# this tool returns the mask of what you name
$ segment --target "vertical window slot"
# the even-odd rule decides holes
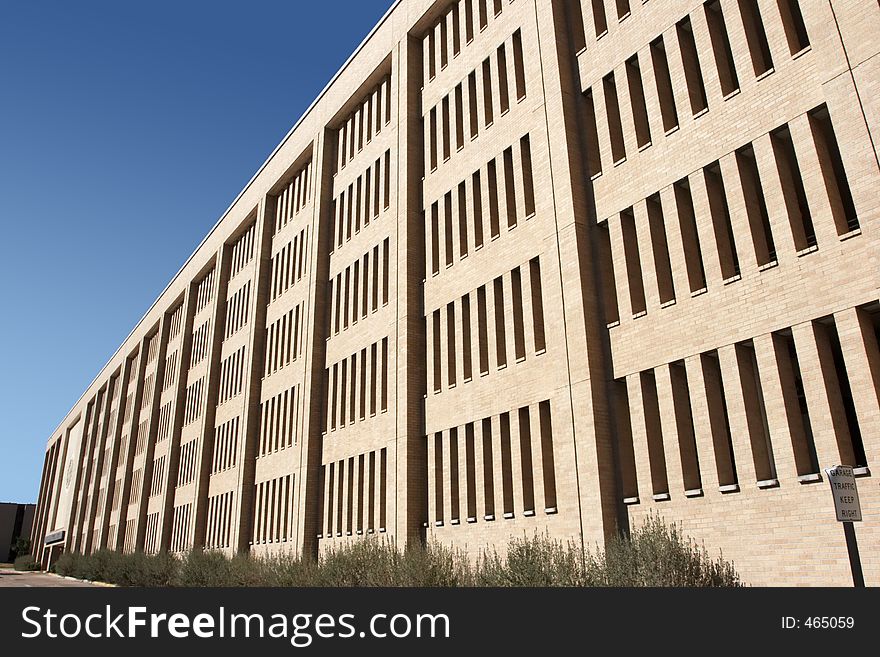
[[[626,61],[625,67],[638,148],[643,148],[651,145],[651,136],[643,85],[637,54]]]
[[[794,148],[790,131],[786,124],[770,133],[771,143],[775,161],[779,175],[791,230],[796,248],[800,251],[817,245],[816,236],[800,170]]]
[[[608,221],[597,223],[599,256],[599,263],[604,304],[605,325],[616,324],[619,320],[619,309],[616,291],[616,281],[614,275],[612,252]]]
[[[618,97],[615,80],[614,73],[609,73],[603,80],[603,86],[605,97],[606,110],[613,161],[616,164],[625,160],[626,156],[623,133],[620,114]]]
[[[455,310],[454,303],[449,302],[446,307],[447,329],[447,379],[449,388],[455,386],[457,378],[456,363],[456,349],[455,338],[456,334],[455,317]]]
[[[523,500],[523,512],[534,512],[535,506],[534,481],[530,416],[528,406],[519,408],[518,415],[518,421],[522,478]]]
[[[523,100],[526,96],[526,80],[524,66],[524,57],[521,30],[518,29],[513,35],[513,50],[515,77],[517,100]]]
[[[712,434],[718,480],[721,487],[738,485],[735,460],[724,388],[721,376],[717,353],[713,351],[700,355],[701,363],[706,389],[710,423],[710,429]]]
[[[482,247],[484,242],[482,193],[481,184],[481,171],[476,171],[472,176],[473,217],[475,248],[478,249]]]
[[[595,106],[592,88],[585,93],[584,112],[585,140],[588,174],[591,179],[595,178],[602,173],[601,159],[599,143],[598,127],[596,121]]]
[[[492,436],[491,419],[487,418],[482,420],[482,430],[481,434],[482,444],[483,468],[484,495],[485,509],[484,508],[485,519],[490,520],[494,520],[495,509],[494,478],[494,467]]]
[[[459,255],[461,259],[468,255],[468,227],[466,183],[462,181],[458,186],[457,191],[458,195],[459,241]]]
[[[824,104],[809,113],[809,123],[819,159],[824,182],[828,195],[838,235],[843,235],[859,228],[859,223],[855,206],[840,150],[827,107]]]
[[[444,518],[444,508],[443,499],[444,495],[443,458],[443,450],[442,448],[443,436],[442,432],[438,432],[433,435],[434,463],[434,474],[435,510],[435,519],[438,525],[443,523]]]
[[[505,518],[513,517],[514,511],[513,484],[513,473],[511,451],[510,418],[510,414],[506,412],[501,414],[500,419],[500,439],[502,482],[502,495],[503,513]]]
[[[450,473],[450,520],[455,521],[460,520],[460,483],[459,472],[460,468],[459,461],[458,430],[456,426],[449,431],[449,461],[448,466]]]
[[[640,373],[640,381],[644,410],[649,464],[653,491],[654,495],[669,493],[668,480],[656,383],[655,375],[652,369]]]
[[[508,147],[503,154],[504,178],[506,208],[508,229],[515,228],[517,221],[516,194],[514,178],[514,171],[512,147]]]
[[[482,75],[484,98],[484,125],[488,128],[494,121],[492,94],[492,89],[491,70],[490,59],[485,59],[482,65]]]
[[[474,427],[473,423],[467,423],[465,427],[466,494],[466,511],[468,519],[475,519],[477,514],[476,503],[476,476],[475,453]]]
[[[523,308],[522,287],[521,272],[519,266],[511,272],[512,302],[513,300],[513,317],[514,339],[515,357],[517,361],[525,359],[526,355],[525,348],[525,338]]]
[[[500,235],[499,216],[499,205],[496,161],[493,159],[487,164],[490,219],[490,229],[492,238],[496,238]]]
[[[497,60],[499,83],[500,107],[502,115],[509,111],[510,106],[508,80],[507,61],[505,44],[501,44],[497,50]]]
[[[449,96],[445,96],[442,101],[442,137],[443,159],[445,161],[449,159],[451,155],[450,106]]]
[[[708,25],[712,47],[723,95],[727,96],[739,90],[739,84],[729,38],[721,6],[720,0],[710,0],[703,5]]]
[[[452,266],[454,262],[454,240],[453,227],[452,204],[452,193],[448,191],[444,197],[444,214],[445,260],[446,267]]]
[[[555,465],[555,460],[552,429],[551,409],[549,400],[540,403],[539,407],[542,459],[542,464],[545,504],[545,512],[557,512],[557,499]]]
[[[647,212],[652,249],[657,279],[659,297],[661,304],[666,304],[675,300],[675,293],[663,211],[660,195],[656,194],[647,199]]]
[[[546,348],[546,344],[541,270],[539,258],[537,257],[531,260],[529,264],[530,274],[530,285],[533,320],[533,327],[536,353],[542,353]]]
[[[685,491],[694,491],[702,488],[702,484],[690,398],[690,394],[685,366],[683,361],[676,361],[670,365],[670,380],[682,471]]]
[[[742,186],[746,210],[758,265],[761,266],[776,262],[776,249],[773,237],[767,208],[753,147],[749,144],[737,150],[735,154],[737,167]]]
[[[467,382],[472,378],[472,357],[471,330],[470,295],[464,295],[461,299],[462,309],[461,313],[462,329],[463,372],[464,381]]]
[[[684,178],[674,184],[674,194],[683,246],[686,267],[691,294],[706,291],[706,279],[693,202],[688,179]]]
[[[679,123],[669,67],[667,54],[663,37],[661,36],[651,43],[650,48],[651,57],[664,131],[668,133],[678,127]]]
[[[473,140],[478,136],[479,132],[478,109],[477,89],[476,78],[476,71],[469,73],[468,80],[468,96],[469,108],[470,130],[470,139]]]
[[[703,168],[704,177],[707,189],[711,216],[723,279],[727,281],[740,275],[740,268],[736,250],[728,203],[719,163],[717,161]]]
[[[525,135],[520,140],[520,150],[522,171],[523,193],[526,218],[528,218],[535,214],[535,197],[532,160],[529,135]]]
[[[496,343],[496,349],[497,365],[499,369],[507,366],[506,335],[504,294],[502,277],[497,277],[494,281],[494,300]]]
[[[488,357],[488,323],[487,312],[486,291],[485,286],[480,286],[477,291],[477,310],[479,350],[479,365],[481,374],[488,374],[489,370]]]
[[[832,386],[836,378],[837,390],[830,391],[832,395],[839,395],[840,402],[843,408],[846,421],[847,435],[839,435],[838,440],[841,459],[846,463],[848,458],[852,465],[866,467],[868,463],[862,433],[855,407],[852,390],[844,359],[837,328],[833,318],[828,318],[828,323],[816,328],[825,332],[830,348],[835,376],[830,377]]]
[[[464,121],[463,98],[463,91],[462,84],[458,84],[455,88],[454,94],[455,110],[455,127],[456,149],[461,150],[464,145]]]
[[[702,75],[697,49],[690,18],[686,17],[676,24],[676,33],[678,38],[692,113],[695,116],[707,110],[708,104],[705,86]]]
[[[741,383],[746,419],[757,482],[777,479],[777,474],[764,401],[763,392],[758,374],[756,356],[752,342],[748,342],[735,345],[736,360]]]
[[[431,238],[432,260],[432,272],[434,275],[439,274],[440,269],[439,236],[439,207],[437,202],[434,202],[431,207]]]
[[[596,37],[599,38],[608,32],[606,12],[604,4],[605,0],[592,0],[592,5],[594,24]]]
[[[799,0],[777,0],[777,2],[791,55],[795,55],[809,47],[810,43],[802,13],[799,4]]]
[[[628,208],[619,215],[623,240],[625,262],[633,317],[640,316],[647,311],[644,285],[639,252],[637,236],[632,208]]]
[[[754,72],[757,78],[773,69],[772,57],[757,0],[738,0],[739,8],[743,23],[747,43]]]

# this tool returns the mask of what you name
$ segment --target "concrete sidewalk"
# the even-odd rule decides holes
[[[39,572],[16,571],[10,568],[0,568],[0,587],[93,587],[97,585],[82,581],[68,579],[54,574]]]

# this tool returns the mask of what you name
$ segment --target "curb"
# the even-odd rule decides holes
[[[74,577],[70,576],[63,576],[56,573],[52,573],[44,571],[42,571],[46,574],[71,581],[75,581],[87,583],[92,585],[101,587],[114,588],[118,587],[118,585],[110,583],[105,582],[88,580]]]

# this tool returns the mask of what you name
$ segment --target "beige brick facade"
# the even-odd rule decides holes
[[[395,4],[263,165],[49,439],[33,534],[45,562],[64,550],[185,551],[195,547],[265,555],[281,551],[311,554],[372,534],[398,542],[435,540],[474,552],[538,531],[592,545],[653,513],[680,523],[687,534],[734,561],[746,581],[760,585],[849,584],[847,551],[822,468],[841,463],[856,466],[864,521],[856,527],[868,584],[880,585],[880,497],[875,472],[880,454],[880,171],[875,143],[880,133],[880,6],[860,0],[402,0]]]

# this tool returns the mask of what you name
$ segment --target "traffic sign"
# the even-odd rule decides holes
[[[838,521],[847,522],[862,521],[862,517],[854,473],[852,466],[839,465],[834,467],[824,469],[831,487]]]

